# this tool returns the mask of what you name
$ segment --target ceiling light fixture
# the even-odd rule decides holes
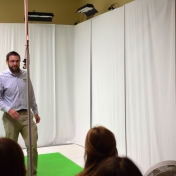
[[[83,13],[87,16],[91,16],[98,12],[94,7],[92,4],[87,4],[81,7],[77,10],[77,13]]]
[[[116,4],[117,4],[119,8],[119,4],[117,3],[115,3],[111,5],[108,9],[109,10],[114,10],[116,8]]]
[[[54,14],[52,13],[42,12],[38,12],[32,11],[34,12],[28,12],[28,21],[40,21],[47,22],[51,22],[53,17],[54,17]]]

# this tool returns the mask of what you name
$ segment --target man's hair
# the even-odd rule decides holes
[[[9,61],[9,57],[12,55],[17,56],[19,56],[20,60],[21,59],[19,54],[17,52],[13,51],[9,52],[6,56],[6,61]]]

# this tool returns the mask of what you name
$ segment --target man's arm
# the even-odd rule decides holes
[[[39,123],[40,122],[40,118],[38,114],[38,108],[36,103],[35,96],[33,88],[31,81],[30,82],[30,87],[31,93],[30,91],[31,97],[31,108],[34,114],[36,121],[36,123]]]
[[[0,110],[1,110],[8,113],[13,119],[15,119],[19,118],[19,113],[17,112],[13,109],[6,105],[3,100],[4,98],[4,90],[3,83],[1,77],[0,78]]]
[[[4,88],[2,79],[0,76],[0,110],[6,112],[8,112],[10,109],[10,107],[9,107],[5,104],[3,100],[4,98]]]

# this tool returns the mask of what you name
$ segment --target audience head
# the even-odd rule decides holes
[[[103,159],[110,156],[115,156],[117,155],[116,142],[114,134],[109,130],[106,128],[102,126],[97,126],[99,127],[94,127],[89,130],[86,137],[85,146],[85,160],[91,160],[93,161],[98,158]]]
[[[85,166],[83,172],[79,174],[81,176],[90,175],[94,172],[98,165],[101,161],[108,157],[116,156],[118,155],[116,146],[116,142],[114,134],[109,130],[106,128],[102,126],[97,126],[99,127],[94,127],[89,130],[86,137],[85,146],[85,152],[84,156],[85,160]]]
[[[0,175],[5,176],[25,176],[26,174],[26,172],[24,160],[24,155],[22,150],[20,146],[14,141],[8,138],[0,138]]]
[[[110,157],[101,162],[94,174],[91,176],[143,176],[138,168],[129,158],[125,157]]]

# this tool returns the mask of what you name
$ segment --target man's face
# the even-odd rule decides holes
[[[19,56],[11,55],[10,57],[9,55],[9,60],[7,61],[6,62],[8,66],[12,73],[17,74],[15,73],[19,73],[20,69],[19,66],[20,68],[20,60]]]

